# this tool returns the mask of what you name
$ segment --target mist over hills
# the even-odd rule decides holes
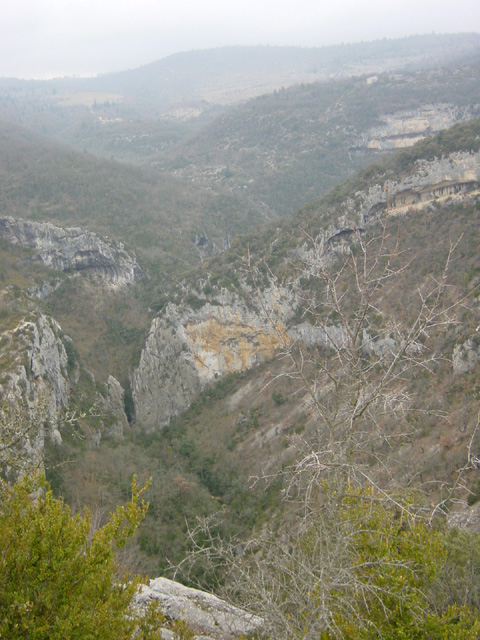
[[[48,81],[23,81],[12,79],[0,79],[0,114],[16,122],[64,139],[78,148],[131,161],[138,161],[170,148],[174,144],[195,132],[229,105],[242,103],[250,98],[294,85],[389,72],[425,69],[476,60],[480,49],[478,34],[412,36],[408,38],[315,48],[283,47],[231,47],[177,54],[137,69],[93,78],[61,78]],[[105,144],[98,140],[105,137]]]
[[[366,77],[334,82],[298,86],[254,99],[220,116],[194,136],[178,144],[153,161],[155,167],[189,179],[196,184],[212,188],[223,186],[235,192],[247,193],[251,199],[277,215],[292,212],[304,203],[314,199],[362,166],[393,150],[410,146],[416,141],[478,114],[480,101],[479,65],[466,65],[462,67],[453,66],[438,70],[378,75],[370,85]]]
[[[268,46],[221,47],[216,49],[178,53],[135,69],[83,79],[58,79],[48,81],[47,85],[70,90],[110,92],[156,101],[160,108],[185,101],[204,101],[214,104],[230,104],[289,85],[394,70],[427,68],[479,54],[479,34],[448,34],[412,36],[400,39],[337,45],[313,48]]]
[[[48,408],[36,450],[57,493],[79,508],[86,503],[108,509],[126,497],[133,472],[154,479],[148,495],[152,505],[128,561],[155,576],[186,557],[187,524],[221,509],[225,516],[220,535],[241,537],[272,524],[282,536],[297,517],[285,498],[282,471],[295,463],[299,451],[326,436],[312,397],[335,407],[334,380],[343,373],[339,347],[345,335],[344,321],[361,322],[352,347],[369,383],[356,397],[378,384],[389,357],[401,343],[428,287],[443,282],[437,303],[451,312],[451,322],[426,327],[407,355],[427,354],[424,367],[403,370],[391,390],[411,403],[399,422],[387,412],[361,426],[362,465],[385,490],[420,488],[428,500],[436,500],[461,467],[469,444],[478,448],[475,431],[480,399],[479,297],[480,129],[480,35],[421,36],[311,50],[273,47],[235,48],[179,54],[137,70],[90,79],[65,79],[40,83],[0,80],[0,397],[10,397],[31,411],[43,401]],[[395,257],[395,278],[388,273],[360,321],[356,310],[355,279],[346,273],[367,245],[372,247],[380,265]],[[480,495],[477,469],[467,471],[460,498],[475,511]],[[330,272],[345,315],[339,314],[317,276]],[[302,372],[316,383],[313,396],[287,354],[306,364]],[[69,407],[83,415],[76,430],[63,417]]]

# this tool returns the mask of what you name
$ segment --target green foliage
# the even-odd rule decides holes
[[[44,480],[37,477],[25,478],[13,487],[3,486],[0,512],[0,637],[10,639],[31,638],[37,640],[91,639],[131,639],[140,619],[131,608],[132,600],[140,581],[139,577],[130,578],[118,570],[114,553],[125,544],[145,515],[148,507],[140,497],[142,492],[133,480],[131,501],[124,507],[118,507],[104,526],[92,532],[91,513],[73,515],[63,502],[54,498],[52,492]],[[153,630],[144,628],[139,637],[152,638]]]
[[[280,406],[289,400],[288,399],[283,395],[281,391],[275,391],[273,392],[272,393],[272,401],[273,399],[275,406]]]
[[[248,543],[242,556],[238,559],[234,548],[228,561],[231,571],[242,577],[232,585],[232,591],[243,599],[243,603],[265,618],[266,638],[289,640],[293,638],[331,640],[422,640],[476,640],[480,631],[480,618],[473,602],[466,601],[458,586],[472,568],[467,549],[477,541],[466,533],[460,533],[461,544],[450,539],[451,535],[425,522],[415,512],[411,496],[389,494],[373,489],[355,489],[346,485],[341,493],[319,485],[314,490],[320,500],[296,531],[289,532],[280,542],[275,531]],[[450,589],[448,583],[453,575],[457,583],[456,588]]]
[[[446,561],[446,551],[442,535],[410,514],[407,504],[403,505],[397,500],[385,503],[385,497],[371,489],[362,491],[357,490],[343,500],[338,513],[341,523],[341,532],[347,537],[354,578],[351,584],[344,588],[336,589],[332,595],[333,603],[333,616],[337,631],[324,633],[324,638],[338,637],[371,640],[379,637],[391,639],[413,640],[418,638],[476,638],[480,627],[480,620],[467,608],[461,609],[455,605],[439,614],[433,612],[427,594]],[[450,635],[452,628],[460,635]],[[473,626],[468,626],[467,621],[473,622]]]

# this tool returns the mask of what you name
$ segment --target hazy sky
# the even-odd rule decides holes
[[[313,46],[435,32],[480,32],[480,0],[121,0],[0,0],[0,76],[33,77],[99,73],[137,67],[177,52],[239,44],[260,44]]]

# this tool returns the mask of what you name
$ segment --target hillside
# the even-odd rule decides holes
[[[177,105],[185,100],[202,101],[213,104],[233,104],[284,86],[327,79],[333,77],[347,77],[386,70],[439,65],[450,59],[468,57],[478,53],[479,42],[477,34],[417,36],[401,39],[313,48],[289,47],[229,47],[176,54],[140,68],[115,74],[107,74],[84,86],[95,86],[102,90],[144,97],[164,104]]]
[[[247,236],[237,236],[230,250],[210,260],[183,282],[152,326],[132,381],[136,424],[114,448],[104,439],[96,449],[79,452],[72,443],[70,453],[79,462],[53,474],[70,500],[87,501],[89,493],[103,487],[107,501],[116,500],[135,467],[154,477],[151,498],[154,506],[141,533],[142,562],[152,573],[166,568],[166,559],[181,559],[185,541],[178,522],[217,510],[220,502],[226,515],[225,534],[242,533],[271,519],[287,517],[288,507],[281,502],[282,477],[276,474],[324,436],[306,381],[321,389],[328,406],[331,391],[322,376],[320,364],[337,373],[335,352],[322,335],[342,335],[341,315],[327,303],[316,260],[327,254],[332,269],[355,241],[355,228],[372,247],[396,258],[392,266],[396,272],[377,293],[362,324],[369,355],[360,361],[372,384],[384,365],[380,345],[390,345],[415,318],[422,300],[418,293],[440,281],[452,242],[458,242],[448,271],[442,306],[461,300],[448,323],[429,327],[421,339],[424,366],[407,369],[390,390],[409,398],[409,407],[402,417],[384,415],[376,426],[366,423],[365,433],[378,436],[375,446],[370,443],[361,462],[384,488],[417,486],[434,500],[442,498],[442,488],[463,464],[478,414],[478,310],[479,120],[475,120],[401,152],[388,161],[367,168],[357,178],[292,216]],[[342,292],[344,318],[355,321],[354,291],[352,278],[345,271],[336,283],[337,292]],[[428,186],[430,195],[416,205],[393,207],[396,194]],[[473,469],[464,477],[473,494],[461,493],[473,505],[478,499],[477,473]],[[443,183],[447,171],[452,184],[466,185],[438,196],[434,186]],[[264,478],[249,489],[249,476]],[[304,363],[300,377],[294,361]],[[389,189],[389,211],[387,207],[385,183]],[[67,454],[57,447],[55,457]]]
[[[199,261],[193,250],[196,234],[206,233],[221,246],[225,237],[246,229],[255,221],[255,211],[245,209],[245,203],[227,194],[215,196],[205,190],[194,188],[174,178],[77,153],[26,130],[3,121],[1,125],[1,160],[2,209],[4,213],[16,217],[22,216],[35,221],[48,221],[62,225],[81,226],[124,242],[128,248],[137,251],[146,268],[163,276],[172,274],[172,269],[181,270]]]
[[[129,572],[171,577],[224,594],[245,611],[158,577],[136,599],[148,609],[139,633],[167,623],[164,635],[229,640],[252,633],[263,640],[478,639],[480,632],[480,147],[478,35],[420,37],[319,49],[235,48],[178,55],[137,70],[94,79],[44,82],[0,81],[0,451],[2,483],[2,554],[13,560],[16,581],[3,568],[1,594],[12,593],[0,625],[22,638],[30,619],[39,621],[44,591],[75,609],[79,559],[92,558],[81,578],[88,595],[99,574],[93,548],[108,560],[118,601],[118,577],[109,559],[118,533],[119,562]],[[127,546],[122,538],[134,532],[141,511],[136,477],[150,508]],[[150,599],[160,599],[167,619],[150,616]],[[54,599],[45,610],[66,630]],[[56,498],[33,479],[44,471]],[[128,501],[131,518],[116,506]],[[59,562],[50,581],[51,557]],[[193,616],[193,631],[181,620]],[[54,509],[45,521],[46,503]],[[93,624],[89,604],[85,621]]]
[[[155,158],[155,166],[134,166],[92,156],[6,120],[0,126],[0,333],[0,395],[15,401],[40,428],[32,434],[16,415],[34,459],[44,464],[55,491],[77,510],[90,504],[99,523],[111,507],[128,497],[132,474],[139,473],[139,483],[152,476],[149,513],[125,559],[128,566],[154,575],[163,574],[186,557],[189,528],[220,510],[224,516],[216,531],[222,540],[242,541],[255,531],[271,531],[282,538],[299,527],[294,504],[288,501],[289,469],[320,451],[345,457],[332,459],[360,471],[385,492],[419,492],[423,509],[432,502],[460,509],[456,517],[478,524],[477,423],[480,397],[479,302],[480,122],[478,118],[478,66],[472,63],[438,70],[379,74],[375,83],[364,77],[288,89],[250,101],[224,114],[187,141],[196,126],[158,127],[159,139],[169,134],[169,155]],[[224,576],[201,568],[187,579],[204,578],[211,586],[221,583]],[[84,108],[94,117],[116,107]],[[398,373],[383,380],[398,355]],[[448,489],[459,477],[458,491],[454,501]],[[128,124],[143,136],[143,121]],[[325,194],[289,214],[318,193]],[[345,436],[348,419],[356,426]],[[51,122],[61,120],[61,107]]]
[[[90,367],[105,381],[110,373],[116,375],[126,384],[128,364],[140,347],[138,341],[148,325],[149,308],[158,305],[179,274],[199,264],[204,257],[224,249],[235,234],[249,229],[264,219],[263,212],[228,193],[213,193],[168,176],[161,176],[148,170],[120,164],[72,151],[26,129],[2,121],[0,125],[0,204],[3,216],[30,220],[35,223],[51,223],[59,227],[79,228],[123,244],[127,253],[137,257],[140,267],[146,275],[131,292],[124,295],[121,291],[106,296],[99,288],[88,286],[88,279],[63,278],[59,287],[46,302],[48,311],[53,314],[71,336]],[[38,285],[40,276],[23,262],[12,263],[10,257],[5,257],[4,285],[30,280],[30,287]],[[90,309],[91,323],[85,324],[82,311],[86,307]],[[122,349],[109,353],[112,345],[123,345]]]
[[[458,66],[476,59],[479,53],[479,38],[477,34],[438,35],[414,36],[408,38],[315,48],[283,47],[231,47],[177,54],[137,69],[86,79],[67,78],[41,82],[0,79],[0,116],[43,133],[66,141],[80,150],[130,162],[142,162],[172,148],[178,143],[197,133],[217,115],[254,97],[301,84],[322,83],[362,76],[435,68],[448,64]]]
[[[478,114],[480,77],[478,64],[459,67],[448,67],[441,70],[377,75],[373,83],[366,77],[326,83],[297,86],[257,98],[218,117],[192,138],[178,144],[153,162],[156,169],[189,179],[199,186],[228,189],[232,192],[246,194],[260,206],[277,215],[292,212],[306,202],[313,200],[358,169],[381,155],[413,144],[423,138]]]

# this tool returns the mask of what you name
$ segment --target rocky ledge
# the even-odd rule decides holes
[[[39,223],[3,215],[0,219],[0,238],[13,244],[34,250],[31,260],[39,262],[48,267],[62,272],[87,272],[93,274],[110,286],[117,287],[132,283],[145,275],[134,258],[125,251],[123,244],[102,240],[94,233],[77,227],[65,228],[55,226],[50,223]]]
[[[381,124],[370,129],[361,135],[356,147],[376,151],[389,151],[413,146],[416,142],[450,127],[458,122],[467,120],[475,116],[472,110],[466,107],[462,108],[452,104],[438,103],[424,105],[416,109],[400,111],[380,117]]]

